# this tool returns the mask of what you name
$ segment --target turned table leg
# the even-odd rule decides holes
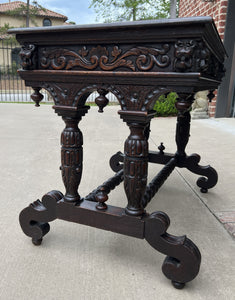
[[[189,140],[190,132],[190,123],[191,119],[190,112],[189,112],[193,99],[191,95],[185,94],[180,94],[179,97],[178,101],[176,103],[176,107],[178,111],[175,141],[176,139],[177,149],[176,156],[179,164],[184,161],[186,156],[185,149]]]
[[[72,110],[64,110],[62,106],[59,108],[55,106],[55,110],[58,114],[62,116],[66,126],[61,135],[61,165],[62,177],[65,187],[66,191],[64,197],[64,201],[69,202],[76,202],[80,201],[80,196],[78,193],[78,187],[80,183],[82,174],[83,158],[83,137],[82,133],[78,127],[78,124],[87,111],[89,107],[82,107],[77,109],[76,111]]]
[[[128,123],[131,132],[125,143],[124,151],[125,155],[124,162],[124,184],[125,192],[127,196],[128,200],[128,204],[126,208],[127,214],[134,215],[141,215],[144,211],[142,204],[142,198],[145,192],[147,181],[148,159],[148,143],[144,134],[145,124]]]
[[[63,119],[65,122],[66,126],[61,135],[61,164],[62,164],[60,168],[62,172],[62,176],[66,191],[64,198],[65,201],[70,202],[76,202],[80,200],[80,196],[78,193],[78,186],[79,186],[82,174],[82,165],[83,151],[82,147],[83,143],[83,137],[81,132],[78,127],[78,122],[81,120],[77,118],[63,117]]]
[[[148,142],[146,134],[146,126],[148,128],[151,118],[155,115],[138,112],[119,111],[120,116],[127,124],[130,130],[130,134],[125,142],[124,151],[125,154],[124,159],[124,187],[126,195],[128,200],[128,204],[126,208],[126,213],[130,215],[136,216],[144,214],[144,209],[142,199],[145,193],[147,183],[148,161]]]
[[[218,180],[218,176],[216,170],[209,165],[207,166],[202,166],[198,164],[201,158],[198,154],[193,154],[189,156],[186,155],[185,149],[189,140],[190,134],[190,123],[191,119],[190,110],[193,99],[192,95],[186,94],[179,94],[179,98],[176,103],[176,107],[178,111],[176,130],[176,137],[177,151],[175,155],[177,162],[177,167],[184,167],[196,174],[206,176],[204,177],[199,177],[197,181],[197,185],[201,188],[201,192],[206,193],[208,189],[214,187]]]
[[[61,167],[63,179],[66,191],[64,196],[60,191],[52,191],[44,195],[41,201],[39,199],[21,211],[19,219],[21,227],[24,233],[31,238],[34,245],[40,245],[42,241],[43,236],[49,232],[50,228],[49,222],[50,222],[58,218],[57,211],[57,204],[62,201],[72,203],[77,203],[80,199],[80,197],[77,190],[82,176],[82,143],[83,145],[82,134],[78,127],[78,123],[88,110],[90,107],[83,107],[76,109],[69,109],[65,107],[58,107],[54,106],[56,112],[63,117],[66,126],[61,135],[61,157],[62,165]]]

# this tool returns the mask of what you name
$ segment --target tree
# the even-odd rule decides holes
[[[176,18],[177,14],[178,7],[179,1],[175,0],[171,0],[170,3],[170,18]]]
[[[6,11],[6,15],[7,14],[10,16],[12,16],[23,19],[26,17],[26,24],[25,22],[26,27],[29,27],[29,20],[31,20],[36,27],[37,25],[35,19],[36,16],[39,15],[40,11],[46,11],[46,9],[41,6],[37,1],[32,1],[32,5],[30,5],[29,0],[27,0],[27,3],[20,4],[19,7],[15,8],[16,9]]]
[[[9,24],[10,23],[6,23],[1,27],[0,28],[0,35],[8,34],[7,33],[7,31],[11,28]]]
[[[176,9],[178,4],[179,0],[92,0],[90,7],[94,7],[96,14],[97,12],[98,18],[96,19],[102,19],[106,22],[125,21],[145,20],[149,19],[153,19],[168,18],[170,15],[170,4],[172,4],[172,9]],[[175,4],[174,2],[178,2]]]

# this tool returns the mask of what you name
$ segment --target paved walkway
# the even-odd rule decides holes
[[[198,246],[202,255],[202,262],[199,275],[182,290],[175,290],[161,272],[161,265],[165,257],[153,249],[144,241],[89,227],[58,220],[51,223],[51,231],[45,237],[40,247],[33,246],[29,238],[22,233],[18,221],[19,212],[30,203],[41,197],[47,192],[54,189],[64,191],[59,169],[60,160],[59,137],[64,127],[63,121],[54,113],[49,105],[44,105],[39,108],[26,104],[0,104],[0,175],[1,181],[0,192],[1,196],[0,207],[0,236],[1,240],[0,263],[1,272],[0,285],[0,300],[42,300],[74,300],[165,299],[230,300],[235,298],[235,263],[234,220],[235,204],[234,198],[235,164],[234,154],[235,144],[235,119],[191,120],[191,136],[187,151],[188,155],[194,152],[201,154],[201,165],[211,164],[219,173],[219,183],[206,194],[201,194],[196,182],[198,176],[183,169],[175,170],[147,207],[148,212],[159,210],[166,212],[172,220],[168,232],[177,236],[185,234]],[[89,113],[81,122],[81,128],[84,134],[84,171],[80,189],[81,195],[86,195],[113,174],[108,165],[109,157],[114,153],[123,149],[123,141],[129,133],[127,126],[122,122],[117,114],[118,106],[106,107],[104,114],[97,114],[97,107],[92,107]],[[175,132],[175,118],[159,118],[153,120],[149,149],[153,150],[163,141],[167,152],[175,152],[174,136]],[[126,206],[126,199],[121,185],[110,195],[110,205]],[[150,180],[162,166],[152,164],[148,167]]]

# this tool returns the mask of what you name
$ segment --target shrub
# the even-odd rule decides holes
[[[175,107],[175,103],[177,98],[177,94],[173,92],[170,93],[166,95],[161,95],[157,100],[155,104],[153,109],[156,111],[156,116],[160,116],[164,117],[169,116],[173,116],[177,115],[177,110]]]

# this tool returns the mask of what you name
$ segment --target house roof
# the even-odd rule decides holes
[[[5,13],[8,11],[16,9],[21,7],[21,5],[26,5],[26,3],[21,1],[14,1],[12,2],[4,3],[0,4],[0,15],[1,13]],[[56,12],[52,11],[48,9],[44,9],[46,10],[39,10],[37,15],[40,16],[45,17],[49,17],[62,19],[65,21],[68,19],[67,16],[60,14]],[[35,6],[31,5],[29,6],[32,8]]]

